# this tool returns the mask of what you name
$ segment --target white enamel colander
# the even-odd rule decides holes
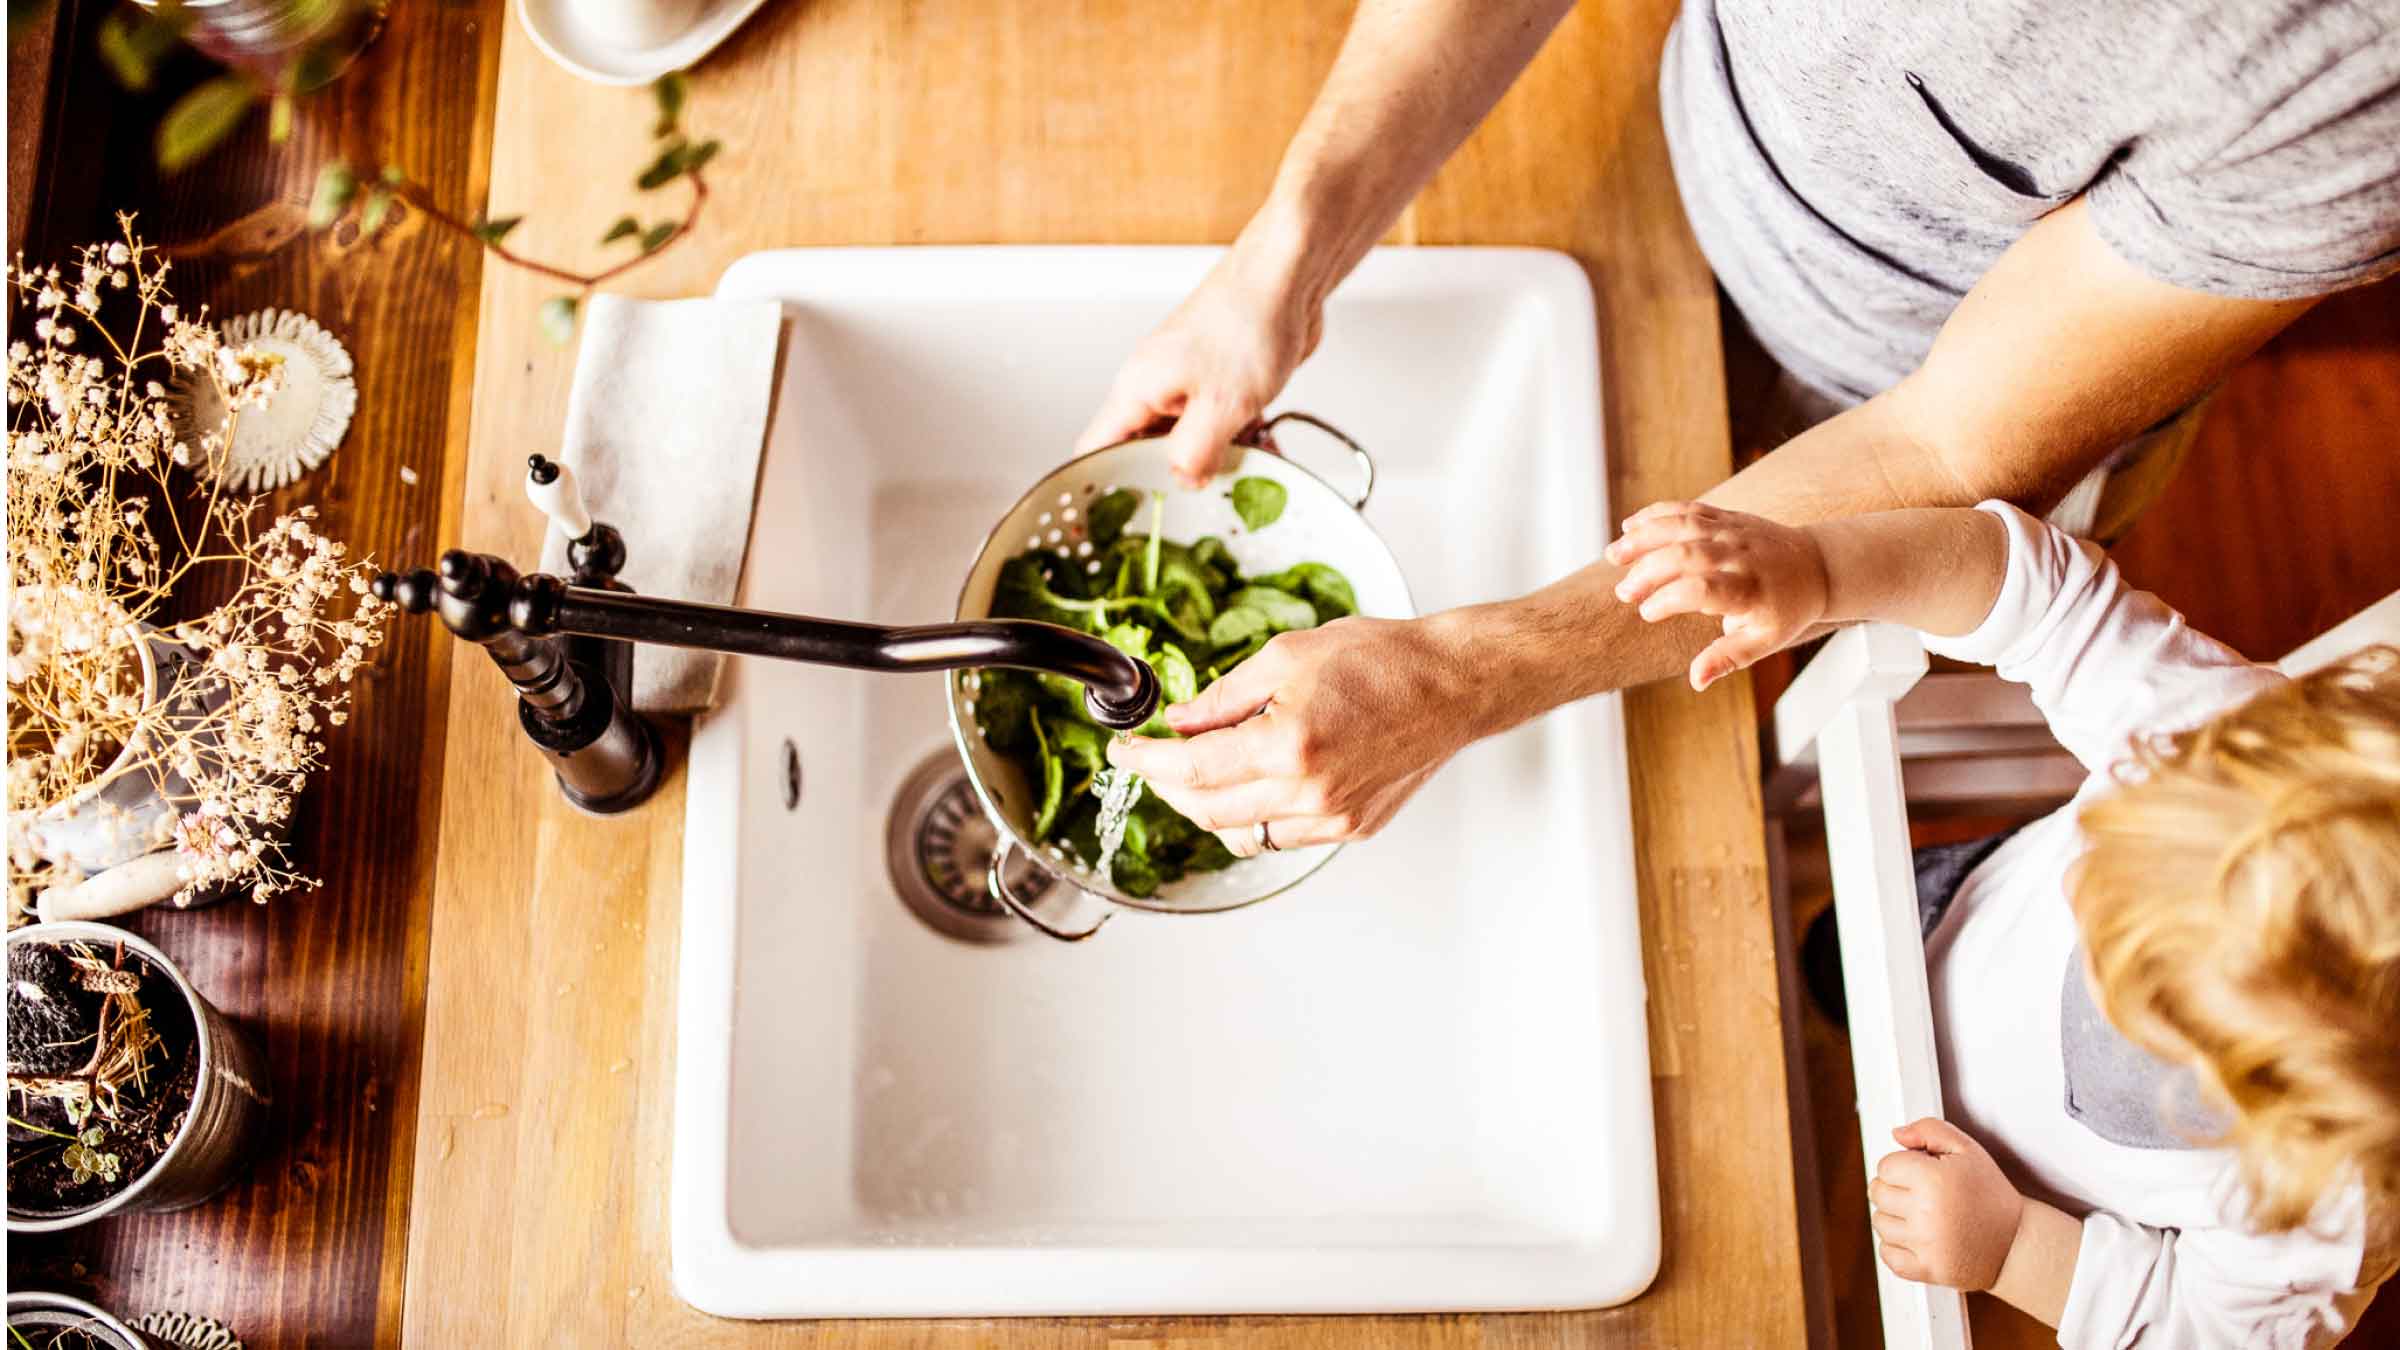
[[[1244,576],[1275,572],[1306,561],[1339,569],[1352,584],[1361,616],[1413,618],[1416,610],[1396,559],[1362,513],[1375,481],[1374,462],[1353,439],[1309,413],[1287,412],[1265,421],[1238,467],[1201,491],[1182,489],[1171,472],[1167,441],[1159,436],[1128,441],[1070,459],[1033,486],[995,526],[966,577],[956,612],[960,620],[989,618],[997,578],[1004,564],[1029,548],[1045,550],[1078,564],[1084,513],[1091,501],[1118,488],[1139,489],[1145,498],[1126,529],[1147,533],[1155,499],[1164,498],[1162,535],[1185,544],[1210,534],[1221,538]],[[986,745],[973,711],[979,679],[963,670],[949,679],[950,723],[979,802],[1002,836],[986,875],[993,899],[1052,937],[1075,940],[1090,936],[1119,906],[1152,912],[1187,914],[1227,911],[1291,889],[1329,860],[1338,844],[1271,851],[1215,872],[1193,873],[1144,898],[1121,893],[1057,845],[1030,843],[1037,796],[1014,760]],[[1333,437],[1349,450],[1363,482],[1348,496],[1302,465],[1268,448],[1276,427],[1302,423]],[[1267,477],[1285,486],[1288,504],[1279,520],[1255,533],[1242,528],[1227,493],[1239,477]],[[1051,875],[1066,905],[1045,897],[1039,906],[1013,892],[1005,879],[1011,853],[1022,853]]]

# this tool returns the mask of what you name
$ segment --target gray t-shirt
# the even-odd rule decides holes
[[[2400,0],[2014,0],[1985,4],[1859,0],[1689,0],[1668,40],[1661,77],[1664,118],[1678,186],[1703,253],[1770,353],[1802,379],[1848,401],[1887,389],[1918,365],[1958,300],[2036,219],[2081,194],[2105,243],[2142,272],[2176,286],[2230,297],[2291,298],[2329,293],[2400,270]]]

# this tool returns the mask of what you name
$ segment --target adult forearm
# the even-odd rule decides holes
[[[1613,594],[1622,570],[1597,562],[1524,597],[1465,608],[1440,617],[1442,628],[1485,674],[1475,698],[1486,735],[1584,697],[1680,674],[1720,631],[1714,622],[1694,616],[1648,624]],[[1884,398],[1844,413],[1795,439],[1705,494],[1702,500],[1797,526],[1914,507],[1971,505],[1990,493],[1948,467],[1949,461],[1915,434]]]
[[[1572,0],[1362,0],[1334,67],[1282,160],[1270,197],[1243,236],[1243,249],[1276,256],[1299,301],[1314,307],[1350,271],[1503,94],[1572,5]]]

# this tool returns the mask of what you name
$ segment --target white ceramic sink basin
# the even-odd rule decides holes
[[[1658,1220],[1642,981],[1618,700],[1593,700],[1461,754],[1378,839],[1349,848],[1298,890],[1246,911],[1206,916],[1123,914],[1091,942],[979,944],[937,934],[896,895],[886,817],[912,769],[949,752],[941,680],[746,662],[730,673],[728,702],[697,727],[690,753],[672,1206],[672,1266],[678,1292],[705,1311],[751,1317],[1467,1310],[1601,1306],[1639,1294],[1657,1268]],[[945,620],[988,526],[1069,448],[1127,350],[1202,276],[1216,252],[1181,248],[798,250],[747,257],[725,275],[720,293],[787,301],[784,371],[765,456],[744,604],[888,622]],[[1317,411],[1375,451],[1382,475],[1367,514],[1394,547],[1422,610],[1524,590],[1590,561],[1608,534],[1591,295],[1581,270],[1561,256],[1524,250],[1379,250],[1332,300],[1324,344],[1279,405]],[[1285,444],[1342,486],[1350,464],[1300,432]],[[798,761],[799,804],[787,808],[787,741]]]

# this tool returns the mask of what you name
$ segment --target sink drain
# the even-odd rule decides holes
[[[1036,931],[1007,912],[986,893],[986,873],[999,841],[998,832],[981,809],[958,753],[946,748],[930,755],[910,773],[896,796],[887,820],[887,859],[894,888],[912,913],[935,931],[952,938],[981,943],[1007,942],[1031,935]],[[1054,882],[1051,876],[1019,855],[1009,861],[1009,882],[1016,895],[1028,901],[1040,898]]]

